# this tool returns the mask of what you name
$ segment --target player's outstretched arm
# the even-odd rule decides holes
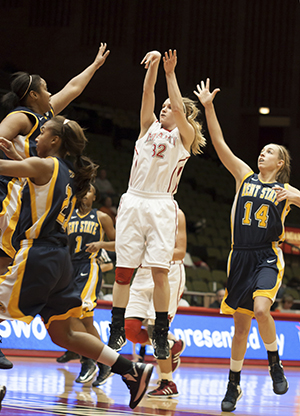
[[[59,114],[67,105],[80,95],[83,91],[92,78],[95,73],[105,62],[110,52],[111,51],[107,50],[106,51],[107,45],[106,43],[101,43],[100,47],[95,59],[92,64],[88,66],[85,70],[78,75],[71,79],[65,86],[62,90],[55,94],[51,98],[51,104],[53,108],[55,114]]]

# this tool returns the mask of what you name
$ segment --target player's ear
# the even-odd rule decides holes
[[[282,169],[284,166],[284,160],[282,159],[280,160],[279,160],[277,164],[279,169]]]
[[[38,97],[37,93],[35,92],[37,91],[31,90],[29,93],[30,98],[35,99],[39,98]]]
[[[51,139],[51,143],[53,146],[57,146],[60,147],[62,140],[58,135],[54,135],[56,136],[52,136]]]

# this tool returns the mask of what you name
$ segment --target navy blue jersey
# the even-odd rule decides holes
[[[275,185],[282,187],[288,187],[288,184],[282,184],[277,182],[265,183],[260,181],[257,174],[251,172],[245,176],[237,193],[232,207],[231,216],[232,242],[234,247],[255,247],[269,245],[270,243],[284,240],[284,224],[285,218],[289,211],[288,201],[285,200],[278,203],[276,199],[276,192],[272,189]]]
[[[8,117],[13,114],[22,113],[26,114],[32,123],[32,127],[29,133],[25,136],[20,134],[13,139],[14,146],[18,152],[23,158],[27,158],[31,156],[36,156],[36,144],[35,139],[40,135],[40,129],[43,124],[54,116],[53,110],[50,111],[43,115],[36,113],[29,108],[20,106],[11,111],[6,117]],[[3,157],[7,158],[6,156]]]
[[[23,158],[27,158],[31,156],[36,156],[36,144],[35,139],[40,135],[40,129],[43,124],[54,116],[53,110],[43,115],[34,112],[29,108],[19,106],[12,111],[5,117],[8,117],[13,114],[20,113],[26,114],[33,124],[32,128],[29,133],[25,136],[20,134],[13,139],[13,143],[15,147],[18,152]],[[0,209],[2,212],[3,206],[3,201],[10,198],[10,194],[12,186],[10,183],[13,177],[3,176],[0,175]],[[2,158],[9,159],[4,153]]]
[[[74,195],[74,186],[73,181],[74,173],[70,168],[69,164],[63,159],[52,157],[54,164],[53,174],[51,180],[46,184],[42,186],[36,185],[28,179],[22,191],[22,203],[18,226],[18,241],[26,239],[31,240],[40,240],[59,239],[63,244],[67,244],[68,240],[66,229],[68,221],[73,211],[75,205],[76,199]]]
[[[84,215],[80,215],[78,210],[73,212],[68,223],[67,232],[69,238],[69,242],[70,250],[72,261],[88,261],[92,258],[96,258],[99,252],[90,253],[85,251],[86,249],[86,244],[91,243],[97,241],[101,241],[103,238],[103,233],[102,226],[98,219],[97,214],[97,209],[93,208],[89,213]]]

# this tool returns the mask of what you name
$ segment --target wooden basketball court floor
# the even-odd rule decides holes
[[[192,364],[183,363],[173,375],[180,394],[177,398],[165,399],[153,399],[145,397],[134,411],[129,408],[129,391],[119,375],[112,375],[102,387],[93,388],[90,382],[84,385],[76,383],[75,379],[80,371],[80,364],[78,360],[62,364],[57,363],[55,358],[15,357],[9,357],[14,364],[13,370],[0,370],[0,384],[6,385],[7,392],[2,404],[1,416],[36,416],[55,415],[82,416],[107,415],[114,416],[134,414],[139,415],[156,415],[173,416],[196,415],[234,415],[291,416],[300,415],[300,367],[285,367],[285,372],[289,382],[289,390],[283,397],[273,394],[271,379],[265,366],[245,366],[242,373],[241,385],[243,390],[243,396],[237,405],[236,410],[232,413],[222,412],[220,406],[226,390],[228,374],[228,367],[224,365]],[[149,384],[148,392],[156,387],[157,374],[155,369]]]

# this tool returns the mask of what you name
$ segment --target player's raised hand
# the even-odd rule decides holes
[[[203,80],[200,84],[197,85],[197,90],[194,90],[194,93],[198,98],[201,103],[204,107],[212,103],[216,95],[220,90],[219,88],[214,89],[213,92],[210,92],[210,80],[208,77],[205,85]]]

